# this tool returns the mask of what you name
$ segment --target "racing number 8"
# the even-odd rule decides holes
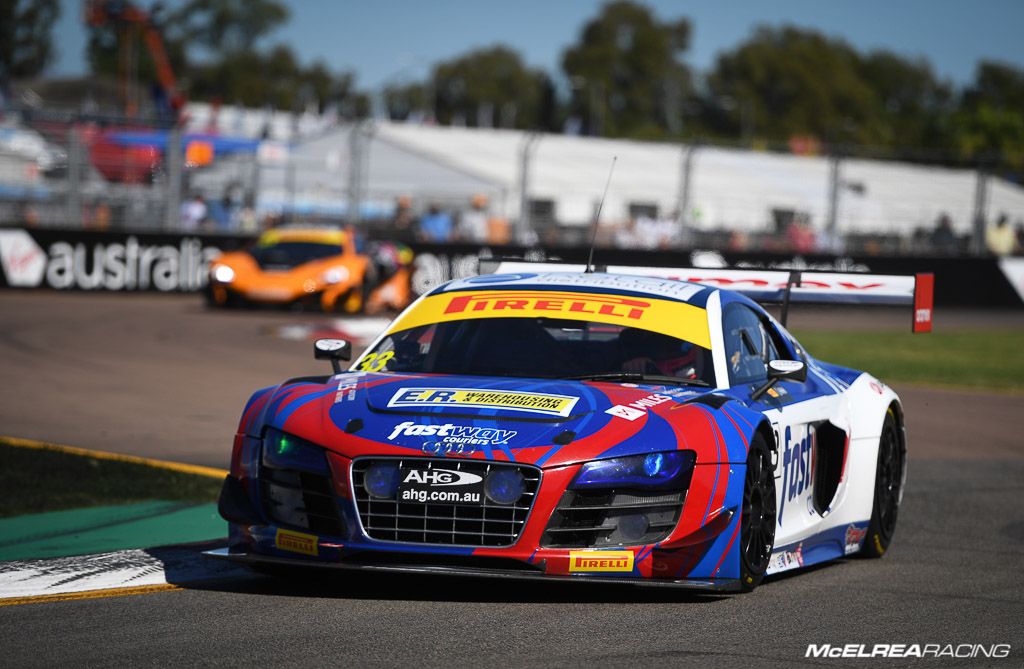
[[[371,353],[364,357],[360,362],[358,371],[377,372],[385,369],[388,363],[395,355],[394,351],[387,351],[379,354]]]

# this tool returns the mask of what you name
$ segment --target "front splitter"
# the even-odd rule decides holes
[[[739,579],[702,580],[698,579],[660,579],[614,578],[583,575],[552,575],[494,568],[432,565],[426,559],[422,565],[396,564],[375,564],[344,562],[331,562],[291,559],[243,551],[233,551],[229,549],[216,549],[203,552],[207,557],[251,565],[272,565],[303,568],[379,573],[396,573],[455,576],[477,578],[496,578],[552,582],[597,583],[608,585],[625,585],[682,589],[695,591],[724,593],[742,591]]]

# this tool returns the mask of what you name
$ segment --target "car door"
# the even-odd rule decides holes
[[[776,546],[787,546],[813,533],[825,510],[815,503],[814,490],[818,457],[818,431],[833,413],[838,401],[837,389],[824,383],[815,375],[809,373],[807,381],[779,381],[756,401],[750,395],[767,381],[767,361],[774,359],[802,359],[764,313],[742,302],[732,302],[725,305],[723,311],[723,332],[730,385],[743,391],[748,406],[763,413],[771,423],[778,448],[773,460],[776,483],[777,521]]]

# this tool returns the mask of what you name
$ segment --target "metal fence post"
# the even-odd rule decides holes
[[[681,164],[681,175],[679,187],[679,194],[677,200],[677,223],[681,234],[685,232],[689,218],[688,213],[690,205],[692,175],[694,155],[698,147],[696,143],[683,146],[683,158]]]
[[[986,223],[988,192],[988,175],[983,165],[979,165],[976,171],[976,183],[973,207],[973,232],[970,247],[971,252],[977,255],[983,255],[986,249],[985,240]]]
[[[81,190],[83,178],[84,164],[85,157],[77,125],[72,125],[68,131],[68,168],[66,200],[66,219],[65,224],[72,227],[78,227],[82,225],[82,205]]]
[[[841,159],[839,155],[835,153],[830,156],[830,169],[828,203],[828,209],[825,230],[827,236],[830,240],[834,240],[836,236],[840,191],[840,167]]]
[[[182,196],[183,170],[184,164],[182,146],[182,136],[180,128],[174,127],[169,131],[165,156],[165,162],[167,175],[163,229],[175,231],[180,225],[180,211]]]
[[[538,133],[527,133],[521,145],[520,154],[519,188],[520,192],[520,209],[514,236],[517,243],[523,243],[530,238],[531,223],[529,191],[529,178],[530,164],[534,150],[540,138]]]
[[[359,213],[362,196],[362,148],[361,133],[362,121],[355,121],[352,126],[349,137],[349,173],[347,222],[352,225],[358,224],[360,219]]]

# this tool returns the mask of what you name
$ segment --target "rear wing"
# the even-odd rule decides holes
[[[686,281],[739,292],[758,302],[782,305],[781,322],[785,324],[790,304],[879,305],[912,307],[912,333],[931,332],[934,300],[934,274],[920,273],[912,275],[883,275],[860,273],[840,273],[794,270],[643,267],[611,265],[601,269],[610,273],[646,276]],[[480,271],[484,273],[515,273],[545,271],[584,271],[586,266],[547,262],[501,261],[480,261]]]

